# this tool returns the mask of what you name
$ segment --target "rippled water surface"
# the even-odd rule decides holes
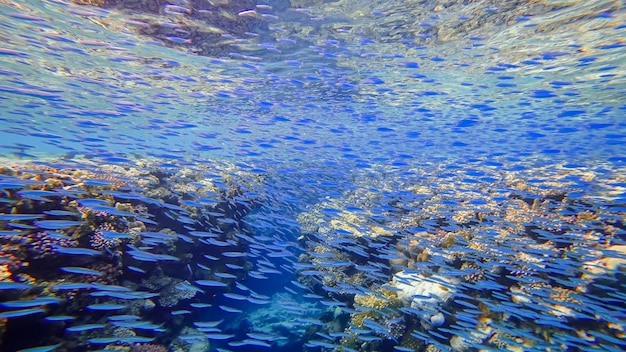
[[[132,0],[0,1],[0,310],[0,351],[333,351],[624,350],[626,333],[626,253],[625,106],[626,18],[622,1],[516,1]]]

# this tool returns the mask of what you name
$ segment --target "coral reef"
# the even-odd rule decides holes
[[[597,308],[600,297],[615,297],[623,278],[623,221],[623,215],[618,205],[600,205],[597,199],[603,199],[612,186],[599,186],[593,190],[584,185],[592,179],[598,184],[608,184],[621,176],[603,174],[601,182],[593,171],[555,167],[525,168],[512,172],[483,169],[480,173],[491,174],[491,183],[471,183],[472,189],[464,189],[464,172],[449,173],[441,166],[442,177],[432,168],[413,170],[413,176],[398,182],[364,173],[356,177],[363,185],[363,190],[357,187],[337,198],[331,198],[299,215],[303,233],[300,241],[309,250],[299,258],[300,281],[321,295],[343,303],[351,318],[339,329],[348,334],[340,339],[341,346],[358,350],[384,350],[385,342],[420,351],[451,348],[465,350],[480,346],[513,348],[517,343],[532,349],[557,343],[554,336],[567,329],[570,337],[586,336],[587,341],[595,340],[578,327],[592,321],[599,340],[609,341],[622,333],[607,327],[618,322],[602,323],[591,309],[585,308],[585,297],[594,296],[590,304]],[[399,304],[393,309],[387,308],[378,287],[391,289]],[[402,334],[391,334],[390,322],[400,323]],[[374,192],[370,190],[395,188],[396,193]],[[322,346],[314,338],[309,346]]]
[[[285,349],[297,347],[381,351],[397,347],[421,351],[451,348],[465,350],[480,346],[511,348],[517,344],[531,349],[557,344],[563,331],[570,331],[566,337],[610,343],[624,334],[618,318],[601,318],[602,302],[619,300],[623,276],[623,211],[596,203],[608,193],[604,188],[587,197],[575,196],[579,185],[554,170],[542,170],[546,183],[524,181],[531,177],[518,172],[498,174],[499,183],[460,191],[464,175],[449,176],[435,182],[438,173],[415,170],[416,179],[392,186],[406,191],[395,194],[377,193],[372,190],[391,188],[382,178],[371,175],[359,178],[367,190],[356,189],[312,207],[298,217],[302,224],[297,243],[253,231],[249,224],[258,219],[263,228],[272,220],[247,215],[266,197],[260,190],[263,179],[224,165],[229,175],[221,178],[204,166],[161,170],[144,160],[126,168],[89,165],[60,168],[24,164],[3,170],[5,183],[18,188],[7,193],[0,220],[2,238],[0,282],[13,288],[0,290],[0,297],[6,306],[0,317],[6,317],[2,346],[19,346],[21,324],[38,324],[42,318],[69,330],[63,343],[84,347],[94,343],[107,343],[112,349],[161,348],[204,351],[211,346],[272,346]],[[290,294],[262,295],[243,284],[286,272],[295,274],[290,283],[280,282]],[[56,342],[53,329],[41,337]],[[207,320],[215,312],[231,318]],[[22,314],[24,323],[16,324],[11,316]],[[139,186],[129,173],[143,180]],[[25,312],[11,306],[26,305]]]
[[[92,249],[101,250],[106,249],[110,250],[114,249],[122,244],[121,238],[115,237],[119,232],[115,231],[115,227],[109,223],[104,223],[98,227],[90,237],[90,245]]]
[[[235,234],[245,230],[245,225],[239,222],[253,206],[262,193],[256,192],[254,197],[246,198],[244,194],[258,185],[258,176],[239,178],[236,174],[241,172],[232,166],[223,165],[223,169],[234,174],[219,176],[222,171],[202,165],[195,169],[182,168],[177,172],[166,172],[146,161],[138,161],[136,165],[99,165],[85,160],[74,163],[64,161],[60,167],[23,163],[2,167],[4,185],[16,185],[6,195],[7,202],[0,204],[0,231],[3,231],[0,270],[3,284],[14,284],[17,290],[0,290],[0,300],[26,302],[39,294],[43,302],[54,302],[57,306],[39,307],[35,299],[32,312],[0,312],[8,316],[24,314],[27,324],[40,324],[41,314],[50,315],[52,324],[75,320],[78,333],[83,325],[88,333],[78,334],[71,330],[67,332],[70,343],[79,346],[110,341],[109,348],[127,349],[131,340],[132,351],[165,351],[175,338],[158,325],[170,320],[171,308],[193,299],[209,302],[216,297],[216,290],[198,288],[193,282],[211,277],[205,269],[193,271],[199,265],[207,269],[205,255],[244,250],[245,246]],[[22,349],[26,340],[20,340],[23,325],[10,321],[6,327],[2,349]],[[226,263],[234,267],[245,263],[245,258],[225,256],[214,263],[217,270],[227,270]],[[145,319],[143,325],[137,326],[131,321],[106,320],[106,316],[115,314]],[[220,244],[212,249],[201,235],[203,230],[217,233],[211,240]],[[164,335],[159,341],[165,344],[141,341],[155,339],[145,336],[145,330]],[[164,199],[145,196],[162,187],[169,189]],[[44,341],[53,341],[57,330],[52,330],[37,337]],[[205,351],[208,347],[196,344],[191,350]],[[106,337],[99,329],[112,332],[114,337]],[[14,303],[18,306],[31,307],[28,303]],[[196,201],[201,193],[204,204]],[[224,277],[238,276],[221,272]]]
[[[191,285],[188,281],[174,281],[162,288],[159,294],[159,304],[163,307],[172,307],[178,304],[182,300],[190,299],[196,296],[198,292],[197,290],[180,288]],[[184,285],[179,285],[182,283]]]
[[[166,346],[155,344],[150,344],[152,343],[144,344],[146,343],[142,344],[134,344],[130,350],[132,352],[168,352],[168,348]]]
[[[28,250],[30,259],[35,260],[42,259],[56,255],[55,248],[62,247],[72,248],[78,246],[78,241],[62,233],[51,234],[46,231],[34,233],[28,236]]]
[[[445,319],[443,315],[439,310],[444,308],[454,297],[457,290],[456,285],[460,282],[438,275],[425,276],[422,274],[412,274],[404,272],[399,272],[393,276],[392,284],[400,290],[397,292],[398,298],[405,305],[420,311],[419,319],[424,328],[428,329],[434,326],[440,326],[445,323]]]
[[[269,300],[267,305],[249,312],[246,316],[236,320],[231,324],[239,330],[245,326],[244,332],[263,334],[267,336],[274,336],[273,342],[277,347],[286,348],[290,346],[295,346],[310,327],[308,320],[316,317],[320,314],[320,310],[314,302],[305,302],[297,300],[289,294],[282,293],[278,293]]]

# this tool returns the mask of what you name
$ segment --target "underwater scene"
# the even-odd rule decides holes
[[[623,0],[103,0],[0,0],[0,351],[219,352],[626,351],[626,9]]]

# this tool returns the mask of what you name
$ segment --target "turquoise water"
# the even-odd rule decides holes
[[[1,2],[0,25],[0,167],[0,350],[73,351],[109,350],[140,351],[312,351],[621,350],[625,347],[624,247],[626,134],[624,8],[620,1],[455,2],[437,1],[306,1],[87,0]]]

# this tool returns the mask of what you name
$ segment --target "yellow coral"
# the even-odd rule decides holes
[[[366,319],[374,320],[380,315],[379,311],[386,308],[397,308],[402,307],[402,302],[399,300],[395,291],[384,289],[380,289],[378,292],[366,295],[355,295],[354,301],[355,305],[373,309],[352,314],[351,319],[352,324],[358,327],[363,327],[363,320]]]
[[[370,229],[372,230],[374,235],[376,235],[372,237],[383,236],[389,236],[393,235],[393,232],[376,225],[370,225]]]
[[[581,212],[576,215],[576,221],[578,222],[582,222],[591,221],[599,219],[599,216],[591,211],[586,210],[582,212]]]
[[[352,314],[351,319],[351,323],[355,326],[359,328],[363,328],[364,324],[364,319],[374,320],[378,314],[373,311],[363,311],[365,312],[361,312]]]
[[[447,233],[443,239],[442,238],[441,247],[444,248],[448,248],[453,246],[456,242],[456,235],[453,233]]]
[[[131,203],[123,203],[117,202],[115,205],[116,210],[124,212],[133,213],[134,213],[134,209]]]
[[[3,282],[8,281],[11,275],[11,272],[8,266],[8,264],[2,264],[4,265],[0,265],[0,282]]]

